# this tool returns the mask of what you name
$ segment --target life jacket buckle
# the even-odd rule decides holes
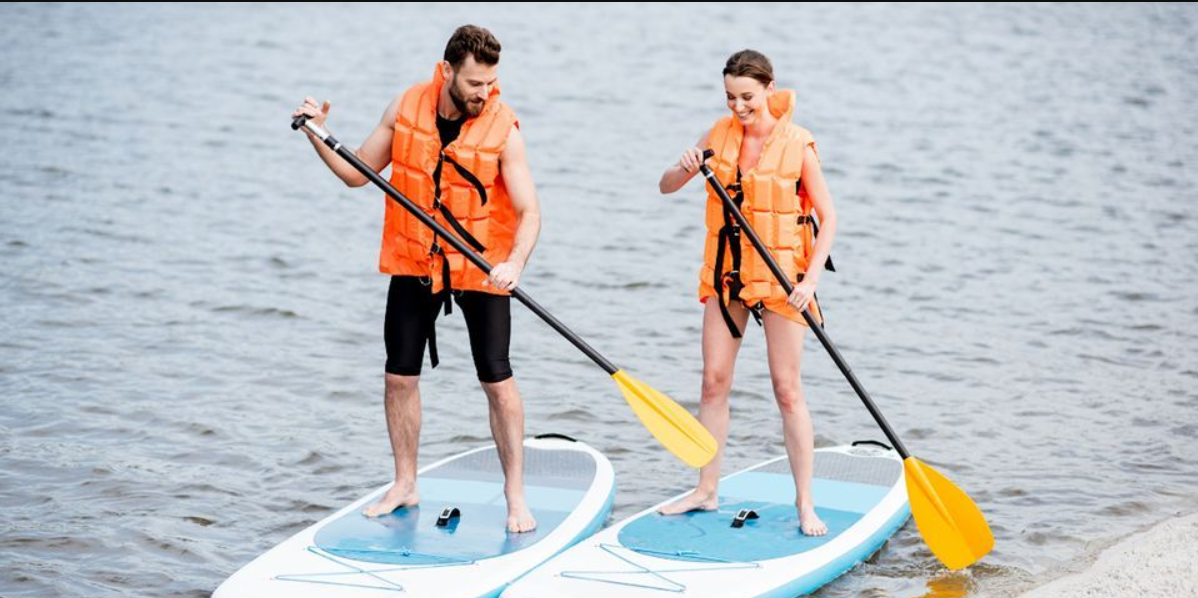
[[[763,316],[765,309],[764,303],[759,301],[758,303],[747,308],[749,312],[759,326],[763,326]]]
[[[721,282],[727,289],[730,300],[739,300],[740,292],[745,286],[741,280],[739,274],[739,270],[730,270],[721,276]]]

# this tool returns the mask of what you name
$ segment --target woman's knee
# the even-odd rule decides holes
[[[801,383],[798,379],[793,380],[779,381],[774,381],[774,393],[776,401],[780,410],[785,413],[794,413],[806,408],[805,401]]]
[[[701,401],[709,404],[726,402],[731,387],[732,377],[732,371],[704,370],[702,381]]]

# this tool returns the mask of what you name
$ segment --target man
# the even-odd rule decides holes
[[[417,84],[390,102],[380,122],[355,154],[378,173],[391,165],[390,183],[495,265],[488,277],[397,203],[387,198],[379,271],[391,275],[384,329],[387,357],[385,379],[385,410],[395,462],[395,482],[379,501],[363,510],[367,516],[376,517],[419,502],[416,469],[421,413],[418,383],[426,343],[434,369],[437,363],[434,321],[442,307],[447,315],[456,301],[465,318],[476,372],[489,402],[490,424],[505,475],[508,531],[529,532],[537,526],[525,500],[522,475],[523,449],[523,408],[509,362],[510,320],[510,290],[516,286],[539,234],[539,207],[515,113],[498,99],[497,70],[501,45],[487,29],[467,24],[453,32],[431,81]],[[309,133],[313,145],[328,167],[349,186],[358,187],[369,180]],[[309,98],[292,116],[305,115],[323,127],[331,105]]]

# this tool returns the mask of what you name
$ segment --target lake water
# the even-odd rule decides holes
[[[430,74],[453,27],[470,21],[490,27],[505,46],[500,70],[504,97],[520,116],[544,217],[540,242],[523,280],[524,289],[616,363],[695,410],[700,386],[700,306],[695,297],[703,240],[703,191],[698,181],[666,198],[655,187],[661,171],[725,111],[720,72],[729,53],[750,46],[772,57],[781,86],[798,91],[798,122],[815,133],[841,222],[833,254],[840,271],[823,277],[820,290],[831,336],[911,451],[950,477],[977,501],[993,526],[997,548],[976,567],[952,574],[937,564],[910,523],[873,560],[818,592],[823,597],[1008,596],[1081,564],[1104,545],[1175,514],[1198,511],[1198,175],[1198,9],[1191,5],[1038,6],[836,5],[378,5],[5,5],[0,8],[0,72],[6,139],[0,177],[0,596],[204,596],[251,558],[390,478],[391,464],[382,411],[382,317],[388,279],[375,272],[383,201],[377,189],[345,189],[289,126],[289,113],[307,94],[333,102],[329,128],[349,145],[360,144],[392,97]],[[689,487],[696,476],[655,445],[604,374],[526,310],[516,307],[512,360],[527,405],[527,431],[576,435],[611,456],[621,485],[613,515],[619,519]],[[440,323],[442,366],[425,376],[421,464],[490,442],[485,402],[476,382],[458,313]],[[783,452],[760,330],[752,326],[738,362],[727,472]],[[820,446],[883,436],[812,337],[802,367]]]

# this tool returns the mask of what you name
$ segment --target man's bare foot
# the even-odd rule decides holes
[[[379,501],[363,509],[363,514],[368,517],[377,517],[388,514],[401,507],[416,506],[419,502],[419,494],[414,484],[403,484],[395,483],[387,490]]]
[[[803,534],[810,536],[824,536],[828,531],[827,527],[817,515],[814,506],[798,506],[800,528]]]
[[[696,489],[682,498],[657,510],[661,515],[672,515],[696,511],[710,511],[718,509],[719,502],[717,491],[707,491]]]
[[[513,533],[523,533],[532,531],[537,527],[537,522],[528,508],[522,501],[508,501],[507,531]]]

